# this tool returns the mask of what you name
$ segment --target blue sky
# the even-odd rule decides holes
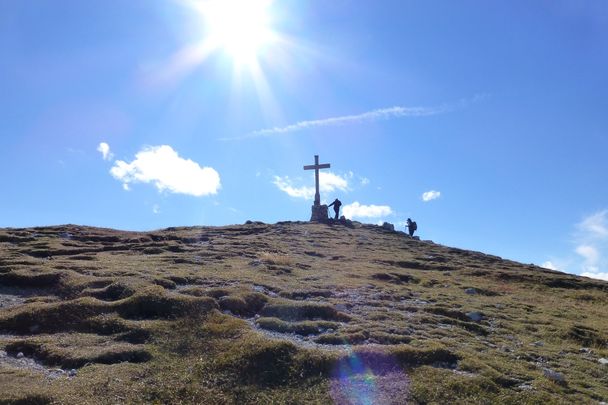
[[[604,1],[471,1],[261,0],[263,31],[252,25],[258,12],[237,1],[219,17],[206,4],[192,0],[66,1],[34,0],[7,0],[0,2],[0,227],[17,227],[73,223],[142,231],[180,225],[218,225],[260,221],[307,220],[310,216],[312,173],[301,170],[318,154],[322,163],[332,163],[322,178],[322,200],[342,199],[346,215],[365,223],[392,222],[401,230],[407,216],[417,220],[421,238],[595,277],[608,278],[608,191],[605,180],[608,169],[608,3]]]

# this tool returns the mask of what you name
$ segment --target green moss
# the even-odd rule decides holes
[[[203,297],[189,297],[181,295],[167,295],[162,287],[156,286],[146,288],[134,295],[121,301],[117,301],[113,306],[120,315],[127,318],[173,318],[181,316],[189,316],[199,314],[205,314],[218,307],[216,301],[211,298]]]

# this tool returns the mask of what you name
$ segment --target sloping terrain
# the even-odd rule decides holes
[[[469,403],[598,403],[608,398],[608,283],[559,273],[478,253],[410,239],[402,233],[356,223],[317,224],[288,222],[271,225],[260,223],[220,227],[171,228],[152,232],[127,232],[79,226],[64,226],[0,230],[0,403],[259,403],[378,404]]]

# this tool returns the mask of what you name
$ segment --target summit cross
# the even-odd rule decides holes
[[[319,169],[330,168],[330,164],[319,164],[319,156],[315,155],[315,165],[308,165],[304,166],[304,170],[315,170],[315,196],[314,205],[319,207],[320,203],[319,182]]]

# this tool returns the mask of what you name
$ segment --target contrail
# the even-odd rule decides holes
[[[275,127],[257,130],[243,136],[228,138],[219,138],[222,140],[237,140],[283,134],[321,127],[349,125],[405,117],[416,117],[436,115],[450,111],[452,108],[446,106],[436,107],[407,107],[397,106],[372,110],[360,114],[326,118],[322,119],[302,121],[289,125],[281,127]]]

